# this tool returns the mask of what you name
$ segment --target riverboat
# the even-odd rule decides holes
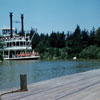
[[[24,36],[26,37],[22,36],[21,36],[15,33],[15,29],[13,29],[13,36],[11,39],[10,34],[10,29],[8,28],[2,28],[2,34],[1,38],[3,46],[2,48],[3,54],[3,58],[6,60],[23,60],[28,59],[26,60],[33,59],[38,59],[40,57],[38,53],[39,52],[34,52],[34,50],[32,50],[32,48],[30,36]]]
[[[16,33],[16,29],[12,28],[12,18],[12,13],[10,13],[10,21],[11,19],[10,23],[11,22],[10,26],[11,26],[10,28],[5,28],[5,27],[1,29],[2,31],[2,35],[0,36],[0,40],[2,45],[2,49],[1,49],[3,53],[3,59],[6,60],[24,60],[28,59],[26,60],[33,59],[39,59],[40,57],[38,52],[34,52],[34,50],[32,50],[32,46],[31,43],[33,36],[32,37],[30,40],[30,36],[22,35]],[[22,20],[22,32],[20,33],[23,33],[23,15],[21,16]]]

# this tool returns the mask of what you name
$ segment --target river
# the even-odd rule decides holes
[[[68,60],[64,60],[48,61],[43,61],[39,60],[41,61],[36,60],[38,61],[31,60],[27,60],[25,61],[5,61],[2,63],[0,63],[0,90],[5,89],[16,87],[19,87],[20,85],[20,74],[27,74],[27,78],[28,84],[41,81],[50,79],[63,76],[66,75],[68,75],[82,72],[86,71],[100,68],[100,60],[82,60],[78,61]]]

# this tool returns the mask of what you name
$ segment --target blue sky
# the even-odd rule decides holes
[[[64,32],[70,31],[74,31],[76,27],[77,24],[80,25],[81,29],[87,28],[85,29],[91,30],[93,26],[97,29],[99,26],[100,28],[100,0],[0,0],[0,28],[4,27],[9,27],[9,12],[13,12],[13,20],[14,20],[20,21],[20,15],[23,14],[24,14],[24,27],[26,31],[31,29],[31,27],[36,28],[37,28],[39,33],[50,33],[53,31],[66,31]],[[19,31],[21,29],[20,24],[17,24],[13,23],[13,27],[18,28]]]

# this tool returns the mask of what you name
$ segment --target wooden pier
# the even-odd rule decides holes
[[[98,70],[94,70],[86,72],[66,76],[53,79],[45,81],[32,84],[28,86],[28,91],[24,92],[20,92],[8,94],[6,94],[2,96],[1,95],[1,100],[100,100],[100,69],[96,69]],[[2,93],[4,92],[0,92],[0,94]],[[3,91],[6,92],[8,91]]]

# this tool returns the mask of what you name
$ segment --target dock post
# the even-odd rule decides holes
[[[21,91],[27,91],[28,90],[27,87],[27,77],[25,73],[24,75],[20,75],[20,87]]]

